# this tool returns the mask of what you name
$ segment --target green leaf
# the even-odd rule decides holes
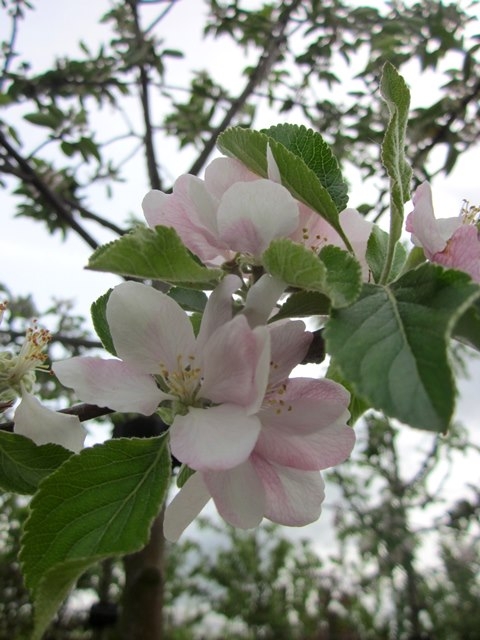
[[[117,355],[106,317],[106,307],[111,293],[113,289],[109,289],[106,293],[93,302],[91,306],[91,315],[94,328],[104,347],[108,352],[115,356]]]
[[[326,271],[325,267],[316,254],[290,239],[283,238],[272,241],[268,249],[263,253],[262,260],[264,266],[268,272],[284,281],[288,285],[311,291],[324,292],[326,276]]]
[[[17,434],[0,431],[0,487],[4,490],[10,492],[29,495],[35,493],[41,481],[52,473],[71,456],[71,452],[58,445],[50,444],[38,446],[30,439]]]
[[[302,160],[314,173],[330,195],[339,212],[346,208],[348,201],[348,186],[344,180],[338,163],[329,146],[318,132],[308,129],[304,125],[281,124],[260,131],[280,143],[287,149]]]
[[[330,313],[331,305],[329,298],[325,295],[319,292],[303,291],[298,291],[291,294],[282,306],[279,311],[271,320],[273,322],[280,319],[306,317],[318,315],[327,315]]]
[[[453,331],[453,337],[461,342],[470,346],[480,352],[480,305],[478,301],[468,309],[459,319]]]
[[[389,286],[365,285],[360,297],[351,307],[333,311],[325,329],[327,348],[343,376],[352,386],[356,393],[389,416],[418,428],[446,432],[453,413],[456,392],[448,356],[449,338],[457,321],[479,295],[480,288],[465,274],[428,263],[406,274]]]
[[[207,287],[219,281],[223,275],[221,269],[210,269],[201,265],[183,244],[180,238],[173,228],[158,226],[154,230],[143,227],[137,229],[113,242],[98,248],[91,257],[87,267],[92,270],[112,272],[120,275],[161,280],[168,282],[179,283],[185,286],[196,286],[203,285]]]
[[[208,298],[203,291],[178,287],[170,288],[168,295],[172,298],[186,311],[194,311],[202,313],[204,311]]]
[[[282,183],[294,197],[304,203],[318,213],[336,229],[348,248],[349,242],[340,226],[337,208],[330,194],[315,174],[300,157],[291,152],[282,144],[260,132],[237,127],[228,129],[219,136],[217,143],[218,148],[226,155],[237,158],[252,171],[264,178],[268,177],[267,154],[267,145],[269,145],[273,156],[280,172]]]
[[[45,628],[71,587],[86,568],[103,558],[131,553],[140,549],[147,543],[151,524],[160,510],[166,495],[170,476],[170,456],[167,436],[138,439],[113,439],[104,444],[85,449],[79,455],[73,456],[56,471],[43,481],[38,492],[31,501],[31,512],[26,522],[22,542],[21,558],[26,584],[33,594],[36,613],[34,639],[40,639]]]
[[[389,239],[389,234],[382,230],[376,225],[374,225],[367,244],[366,259],[372,275],[373,280],[376,284],[380,282],[388,251]],[[394,254],[389,276],[389,280],[394,280],[401,272],[405,264],[407,256],[407,252],[403,244],[397,243],[395,247]]]
[[[405,155],[406,133],[410,101],[410,92],[404,80],[392,64],[388,62],[384,64],[380,87],[381,93],[389,109],[390,117],[382,145],[382,162],[390,179],[390,236],[387,257],[384,267],[382,278],[382,283],[387,281],[394,253],[395,246],[400,238],[403,226],[404,209],[403,205],[410,199],[410,184],[412,171]]]
[[[344,306],[353,302],[360,293],[361,287],[361,272],[360,265],[351,255],[337,247],[329,246],[323,248],[319,256],[303,246],[288,239],[283,238],[272,242],[262,257],[263,264],[269,272],[291,286],[309,291],[316,291],[327,295],[330,299],[333,306]]]
[[[319,258],[327,268],[326,275],[326,292],[332,302],[332,306],[336,308],[347,306],[355,301],[360,294],[362,286],[362,275],[361,266],[354,256],[338,247],[331,245],[327,245],[319,252]]]
[[[57,110],[51,110],[45,113],[37,112],[24,115],[24,119],[33,124],[40,126],[46,127],[52,129],[56,129],[63,121],[63,115],[61,112],[57,112]]]
[[[350,392],[350,401],[348,409],[350,413],[350,417],[347,423],[353,427],[357,421],[370,407],[369,403],[356,394],[352,386],[342,375],[338,367],[332,358],[326,374],[326,377],[344,386]]]
[[[177,484],[178,488],[182,488],[189,478],[196,473],[196,471],[192,469],[187,465],[183,463],[178,474],[177,479]]]

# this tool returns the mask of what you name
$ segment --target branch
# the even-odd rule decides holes
[[[96,240],[76,221],[71,212],[65,205],[65,203],[58,196],[41,178],[30,165],[10,144],[2,131],[0,131],[0,144],[6,151],[9,156],[14,159],[21,170],[25,180],[36,188],[46,201],[55,211],[58,217],[66,222],[70,227],[74,231],[94,250],[99,246]]]
[[[277,23],[278,29],[276,34],[272,36],[260,57],[256,67],[241,94],[232,103],[219,126],[213,132],[210,138],[206,143],[201,153],[189,170],[190,174],[197,175],[203,167],[214,148],[218,137],[231,123],[234,118],[244,106],[250,96],[258,85],[265,79],[281,52],[282,48],[285,43],[285,32],[289,23],[290,16],[301,4],[301,0],[293,0],[291,4],[283,11]]]
[[[158,169],[158,165],[155,153],[153,127],[150,114],[150,105],[149,88],[150,84],[146,66],[142,61],[138,64],[140,79],[140,95],[145,127],[144,144],[150,185],[152,189],[162,190],[162,184]],[[139,23],[137,0],[129,0],[129,4],[131,8],[133,16],[135,28],[135,37],[139,48],[145,47],[146,42]]]
[[[65,345],[73,346],[75,347],[96,348],[100,349],[104,347],[100,341],[80,337],[66,336],[59,333],[51,335],[50,343],[53,342],[59,342]],[[25,338],[25,333],[23,332],[11,330],[0,330],[0,336],[7,336],[11,342],[19,338]]]

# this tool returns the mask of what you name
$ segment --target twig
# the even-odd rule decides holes
[[[59,218],[65,221],[91,248],[96,249],[99,245],[95,239],[77,222],[62,200],[58,196],[42,179],[29,164],[10,144],[2,131],[0,131],[0,144],[15,161],[24,174],[24,179],[31,184],[37,189],[47,202],[55,211]]]
[[[244,89],[237,99],[233,100],[231,105],[219,126],[213,131],[211,136],[197,159],[190,168],[189,173],[193,175],[197,175],[203,167],[214,148],[218,137],[230,124],[239,111],[243,108],[247,100],[254,91],[254,90],[265,78],[278,57],[285,42],[285,32],[288,25],[291,14],[301,5],[301,0],[293,0],[289,7],[285,9],[278,22],[278,31],[270,40],[260,57],[256,67],[249,79]]]

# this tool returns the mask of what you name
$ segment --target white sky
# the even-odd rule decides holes
[[[3,211],[0,247],[0,278],[16,295],[33,293],[41,308],[48,305],[52,297],[77,299],[77,309],[88,317],[91,302],[120,280],[114,276],[89,272],[83,269],[92,250],[72,233],[64,244],[58,235],[50,237],[42,226],[27,219],[13,218],[14,202],[6,192],[0,194],[0,207]],[[34,3],[37,8],[20,27],[17,49],[32,59],[34,71],[41,71],[50,64],[54,55],[78,54],[77,41],[82,38],[95,50],[96,44],[107,32],[106,25],[99,25],[97,18],[109,7],[106,0],[39,0]],[[235,72],[245,64],[244,58],[239,59],[233,46],[222,41],[220,64],[218,43],[200,44],[200,32],[202,21],[203,3],[193,0],[181,0],[168,16],[162,26],[166,46],[187,50],[187,60],[173,62],[169,81],[176,85],[186,84],[186,71],[190,68],[214,68],[218,79],[234,86],[240,76]],[[462,156],[451,176],[434,182],[434,193],[437,215],[443,217],[457,214],[463,197],[480,204],[478,169],[480,163],[480,147]],[[120,190],[120,201],[111,202],[99,193],[98,201],[104,209],[103,214],[121,224],[129,211],[141,217],[140,204],[147,188],[143,162],[139,160],[129,165],[128,180]],[[472,367],[472,380],[461,383],[462,392],[456,416],[479,431],[476,395],[480,382],[480,366]],[[434,85],[432,77],[417,81],[417,71],[413,66],[406,78],[411,87],[413,106],[429,103]],[[162,157],[168,157],[167,164],[174,177],[188,169],[192,154],[180,153],[174,141],[166,141],[161,150]],[[298,532],[299,537],[311,536],[323,546],[328,529],[321,522]],[[357,181],[353,186],[350,203],[352,207],[366,199],[362,193],[362,185]],[[105,241],[113,238],[107,233],[99,234],[97,225],[89,226],[94,236]],[[164,4],[154,4],[149,9],[153,19]],[[262,111],[259,126],[269,126],[268,114]],[[464,479],[458,476],[452,484],[452,490],[457,490]],[[108,127],[109,113],[101,115],[101,126]],[[7,26],[4,22],[0,27],[2,40]],[[479,481],[477,472],[470,480]],[[422,439],[417,433],[413,438]]]

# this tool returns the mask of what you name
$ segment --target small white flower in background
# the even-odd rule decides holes
[[[51,338],[49,331],[39,327],[35,319],[33,325],[27,329],[25,340],[17,355],[8,351],[0,352],[0,405],[5,408],[11,405],[16,398],[20,397],[21,401],[15,411],[14,418],[14,432],[29,438],[39,445],[50,443],[56,443],[77,453],[82,449],[86,435],[86,431],[77,416],[62,414],[46,408],[31,394],[36,380],[35,371],[45,369],[45,361],[47,357],[44,350]],[[0,322],[7,307],[7,303],[0,303]]]

